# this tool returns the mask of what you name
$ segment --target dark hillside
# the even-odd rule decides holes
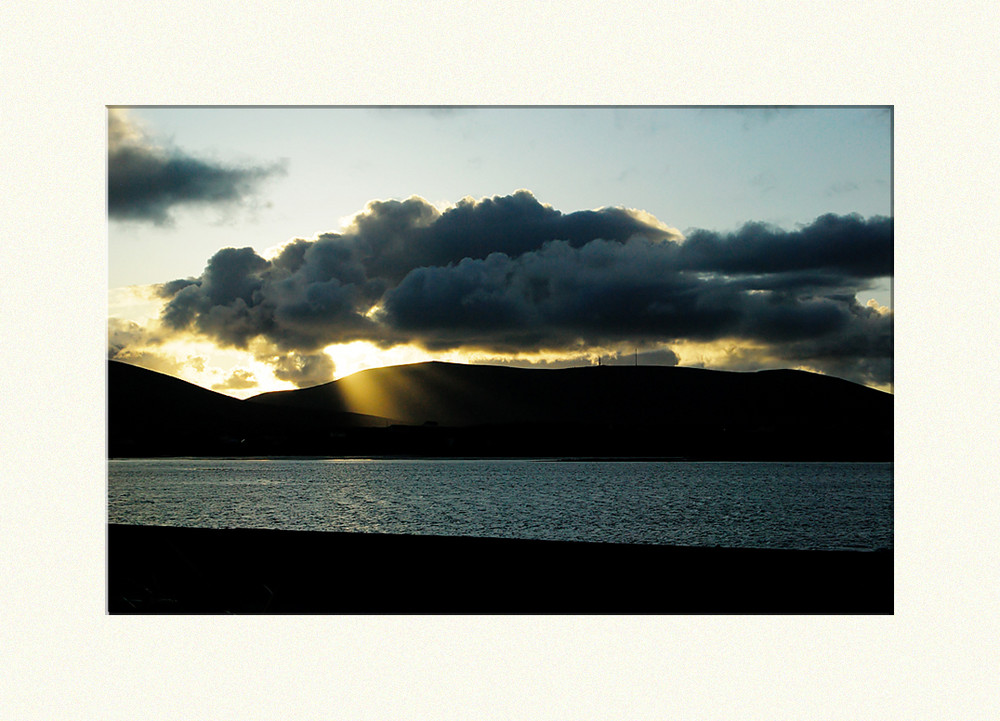
[[[647,366],[606,366],[545,370],[432,362],[367,370],[331,383],[298,390],[267,393],[250,398],[248,402],[283,407],[349,411],[394,418],[413,426],[429,422],[451,426],[479,425],[484,423],[565,422],[745,426],[796,425],[807,419],[825,426],[849,413],[876,413],[875,423],[891,419],[893,396],[840,379],[799,371],[766,371],[755,373],[737,373],[690,368]]]
[[[628,366],[532,369],[432,362],[367,370],[334,382],[305,389],[262,394],[242,402],[157,373],[109,362],[109,450],[112,455],[291,455],[614,456],[673,457],[733,460],[892,460],[892,395],[832,377],[798,371],[738,373],[674,367]]]
[[[312,452],[329,434],[329,427],[358,427],[368,425],[384,425],[385,421],[347,413],[305,412],[293,409],[274,409],[256,406],[169,376],[120,362],[108,361],[108,452],[110,457],[147,456],[276,454]]]
[[[737,373],[678,367],[644,366],[584,367],[554,370],[454,364],[433,362],[366,370],[335,382],[304,389],[263,394],[247,402],[289,408],[349,411],[399,419],[404,424],[455,428],[443,442],[462,446],[470,454],[506,455],[515,451],[530,455],[639,455],[732,458],[769,458],[892,459],[892,395],[832,377],[792,370]],[[415,447],[401,450],[412,453],[436,436],[426,429],[412,435]]]

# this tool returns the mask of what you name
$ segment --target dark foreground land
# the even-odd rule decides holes
[[[396,614],[426,613],[665,614],[681,613],[784,614],[893,614],[893,551],[818,551],[699,548],[548,541],[238,529],[222,530],[111,524],[108,528],[108,609],[110,613],[277,613]]]

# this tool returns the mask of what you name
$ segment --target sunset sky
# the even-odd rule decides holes
[[[786,367],[822,372],[892,390],[892,113],[880,108],[142,108],[109,110],[109,355],[240,397],[270,390],[314,385],[369,367],[431,359],[557,366],[638,361],[737,370]]]

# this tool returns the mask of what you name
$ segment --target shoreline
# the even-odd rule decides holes
[[[689,547],[539,540],[250,529],[218,529],[108,524],[108,613],[113,614],[645,614],[893,614],[893,550],[804,550]]]

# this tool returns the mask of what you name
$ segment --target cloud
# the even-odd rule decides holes
[[[523,190],[510,196],[462,201],[443,212],[417,196],[403,201],[373,201],[340,233],[326,233],[313,240],[299,240],[286,244],[277,256],[268,261],[249,248],[226,248],[213,255],[201,277],[167,282],[158,289],[167,302],[161,321],[174,331],[189,330],[211,338],[225,346],[245,348],[255,338],[262,338],[284,351],[314,352],[330,344],[369,339],[386,346],[407,341],[400,329],[379,319],[373,309],[394,289],[420,269],[446,270],[454,265],[484,260],[500,250],[515,256],[543,248],[555,238],[570,248],[582,248],[599,236],[620,243],[637,234],[662,242],[681,238],[680,234],[639,211],[615,208],[564,214],[538,202],[529,192]]]
[[[637,363],[644,365],[653,365],[674,366],[679,363],[679,358],[675,351],[668,348],[662,348],[653,351],[639,352],[635,359]],[[625,360],[627,363],[627,355]]]
[[[109,319],[108,334],[108,358],[171,375],[180,375],[184,368],[191,367],[197,370],[204,370],[204,359],[199,356],[191,356],[181,359],[169,354],[156,352],[150,348],[162,344],[166,338],[156,331],[136,323],[113,317]]]
[[[577,249],[560,240],[514,258],[499,252],[481,260],[465,259],[453,265],[417,268],[384,296],[380,318],[385,325],[435,348],[471,345],[511,350],[527,346],[564,347],[582,338],[588,344],[642,340],[741,338],[772,343],[839,336],[857,325],[854,292],[869,279],[891,273],[891,221],[825,216],[800,231],[786,232],[753,224],[730,236],[698,231],[682,243],[662,243],[635,236],[623,242],[595,240]]]
[[[676,366],[680,361],[678,354],[670,348],[666,347],[650,349],[642,349],[635,347],[599,348],[593,347],[583,352],[579,350],[566,352],[563,356],[548,355],[544,356],[506,355],[475,355],[473,362],[494,365],[502,365],[527,368],[561,368],[578,367],[584,364],[618,365],[623,366],[636,364],[643,365]]]
[[[779,346],[782,357],[797,361],[801,364],[829,374],[852,379],[869,384],[884,385],[891,384],[893,380],[893,314],[888,308],[869,305],[863,306],[851,297],[848,306],[852,319],[840,333],[796,340]]]
[[[891,379],[892,317],[888,310],[858,304],[854,295],[892,273],[893,220],[827,215],[792,231],[752,222],[732,234],[695,229],[686,238],[648,213],[623,207],[564,213],[540,202],[527,190],[509,196],[464,200],[442,211],[420,198],[372,202],[341,231],[286,243],[274,257],[266,260],[250,248],[219,250],[199,277],[166,282],[157,288],[165,303],[160,321],[163,332],[199,334],[224,347],[252,349],[275,368],[278,377],[300,384],[329,380],[334,368],[323,347],[363,339],[383,347],[411,343],[436,351],[460,349],[494,354],[587,352],[587,348],[656,349],[676,343],[736,339],[795,365],[807,365],[849,377]]]
[[[680,250],[680,265],[686,269],[754,275],[798,272],[805,273],[830,273],[841,277],[857,279],[890,276],[893,271],[893,222],[892,218],[876,217],[866,220],[858,215],[841,216],[826,214],[807,226],[787,232],[763,223],[747,222],[739,232],[724,234],[703,230],[692,231]]]
[[[161,336],[149,327],[130,321],[123,320],[113,316],[109,319],[108,332],[108,348],[109,358],[113,359],[121,352],[134,347],[160,344],[164,340]]]
[[[335,371],[335,365],[330,357],[322,352],[309,353],[287,352],[281,352],[265,346],[258,346],[255,350],[255,359],[270,365],[276,378],[280,380],[291,382],[299,387],[306,387],[330,381]]]
[[[859,189],[859,185],[853,181],[844,181],[831,184],[826,191],[826,196],[829,197],[853,192]]]
[[[243,390],[257,387],[258,383],[252,372],[242,369],[236,368],[225,381],[212,385],[211,388],[218,391],[231,390]]]
[[[171,210],[182,205],[205,205],[222,206],[245,203],[252,197],[263,180],[286,171],[283,163],[260,166],[227,165],[212,160],[196,158],[175,147],[157,145],[132,121],[123,109],[110,109],[108,117],[109,141],[108,174],[108,212],[111,219],[151,222],[158,225],[171,224]]]

